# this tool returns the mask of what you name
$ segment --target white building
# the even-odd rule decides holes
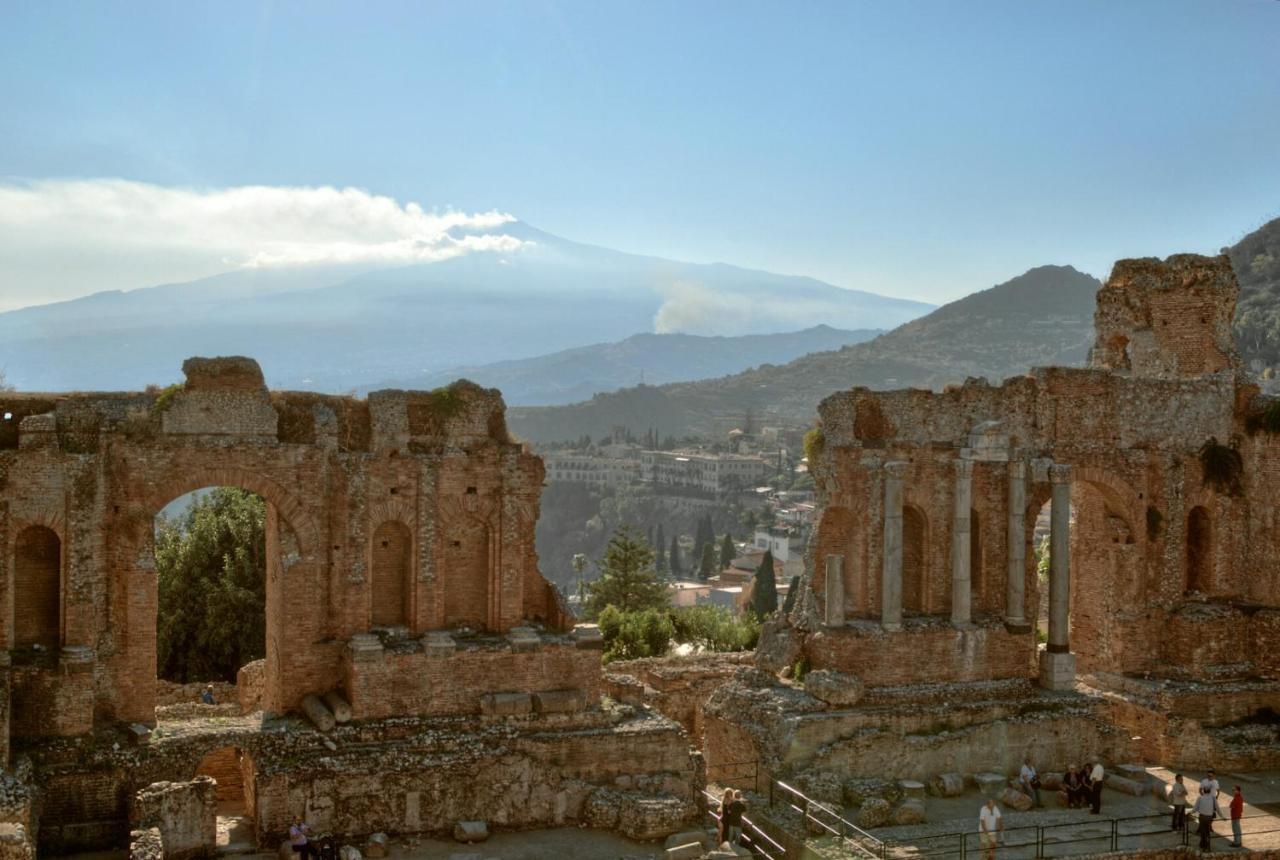
[[[656,485],[690,489],[712,494],[750,488],[761,482],[769,473],[770,465],[759,456],[697,452],[644,451],[641,456],[642,479]]]
[[[641,460],[606,457],[580,452],[563,452],[550,452],[542,455],[546,473],[546,480],[551,483],[580,482],[605,487],[626,486],[641,479]]]

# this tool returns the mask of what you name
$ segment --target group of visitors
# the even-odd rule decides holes
[[[1212,826],[1215,819],[1224,817],[1221,806],[1221,786],[1212,768],[1199,783],[1198,794],[1193,804],[1189,802],[1189,792],[1182,774],[1177,774],[1169,793],[1169,800],[1173,808],[1171,830],[1180,831],[1186,829],[1188,806],[1196,813],[1198,824],[1199,846],[1202,851],[1211,851]],[[1243,847],[1241,821],[1243,815],[1244,799],[1240,785],[1235,785],[1228,808],[1232,830],[1232,841],[1228,844],[1234,848]]]
[[[740,844],[743,829],[744,815],[747,808],[747,804],[742,792],[731,788],[726,788],[721,798],[720,805],[720,816],[718,825],[717,846],[727,842],[734,846]]]
[[[1068,809],[1090,807],[1091,814],[1101,814],[1102,790],[1105,783],[1105,771],[1101,762],[1086,762],[1083,768],[1074,763],[1069,764],[1062,781],[1062,788]]]

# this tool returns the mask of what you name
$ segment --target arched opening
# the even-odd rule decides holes
[[[196,766],[193,776],[210,776],[216,783],[217,846],[221,853],[234,853],[238,845],[248,849],[255,844],[252,815],[247,802],[246,785],[251,782],[250,763],[238,747],[226,746],[214,750],[205,755]]]
[[[463,528],[456,529],[446,535],[444,599],[444,625],[448,627],[465,626],[475,630],[484,630],[488,627],[489,613],[490,542],[488,526],[468,520]]]
[[[904,612],[921,614],[927,611],[925,605],[926,532],[927,526],[925,516],[919,508],[906,504],[903,509],[902,554],[902,599]]]
[[[61,643],[61,576],[62,558],[60,537],[51,529],[44,526],[29,526],[18,534],[14,548],[13,648],[37,651],[56,652]]]
[[[409,602],[412,541],[409,530],[403,523],[392,520],[383,523],[374,531],[372,553],[372,603],[371,620],[373,626],[403,626],[409,623]]]
[[[1186,532],[1186,591],[1207,594],[1212,591],[1212,523],[1208,511],[1202,506],[1194,506],[1188,514]]]
[[[970,556],[969,560],[970,572],[971,613],[975,615],[981,610],[983,590],[985,579],[982,565],[983,555],[983,546],[981,524],[977,510],[970,509]]]
[[[210,682],[236,683],[240,669],[266,657],[267,504],[259,495],[237,487],[219,486],[190,491],[167,504],[156,517],[154,537],[157,582],[156,669],[164,702],[185,693],[191,701],[199,701],[204,693],[199,685]]]

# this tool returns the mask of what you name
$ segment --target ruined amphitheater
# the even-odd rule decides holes
[[[822,402],[809,459],[823,503],[797,600],[766,624],[757,653],[600,664],[599,631],[575,623],[538,569],[533,539],[543,475],[540,460],[507,434],[501,396],[463,382],[435,392],[379,391],[365,400],[269,390],[251,359],[189,359],[180,390],[148,393],[0,394],[0,643],[2,647],[0,857],[128,847],[136,856],[192,856],[213,850],[218,804],[239,802],[253,844],[273,851],[295,815],[360,846],[373,834],[418,835],[590,825],[644,842],[708,824],[704,788],[732,785],[748,790],[755,847],[764,856],[964,856],[966,842],[929,853],[904,830],[898,842],[875,836],[877,824],[920,825],[941,817],[945,798],[967,792],[965,828],[985,790],[1020,810],[1007,782],[1028,755],[1051,782],[1068,762],[1104,761],[1111,791],[1157,804],[1170,768],[1253,774],[1280,770],[1280,537],[1272,485],[1280,473],[1280,410],[1242,374],[1230,334],[1237,287],[1226,257],[1121,260],[1098,296],[1096,342],[1087,368],[1040,368],[996,386],[974,379],[945,391],[837,392]],[[174,499],[202,486],[241,486],[267,501],[267,657],[246,667],[213,707],[157,683],[154,516]],[[1049,572],[1042,583],[1032,549],[1037,520],[1049,521]],[[1110,849],[1179,849],[1117,837],[1113,823]],[[711,847],[701,837],[666,853],[695,858]],[[1043,831],[1028,855],[1045,857]]]

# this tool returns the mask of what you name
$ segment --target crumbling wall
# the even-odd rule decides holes
[[[607,666],[604,677],[605,692],[617,701],[649,706],[678,723],[685,729],[695,746],[701,746],[703,733],[703,709],[706,702],[717,688],[732,677],[739,667],[752,664],[755,655],[750,652],[718,654],[708,653],[685,657],[646,658],[626,661],[615,661]]]
[[[212,855],[216,850],[216,828],[217,808],[216,785],[212,777],[200,776],[188,782],[158,782],[134,794],[130,822],[135,830],[159,829],[165,857],[175,860]]]

